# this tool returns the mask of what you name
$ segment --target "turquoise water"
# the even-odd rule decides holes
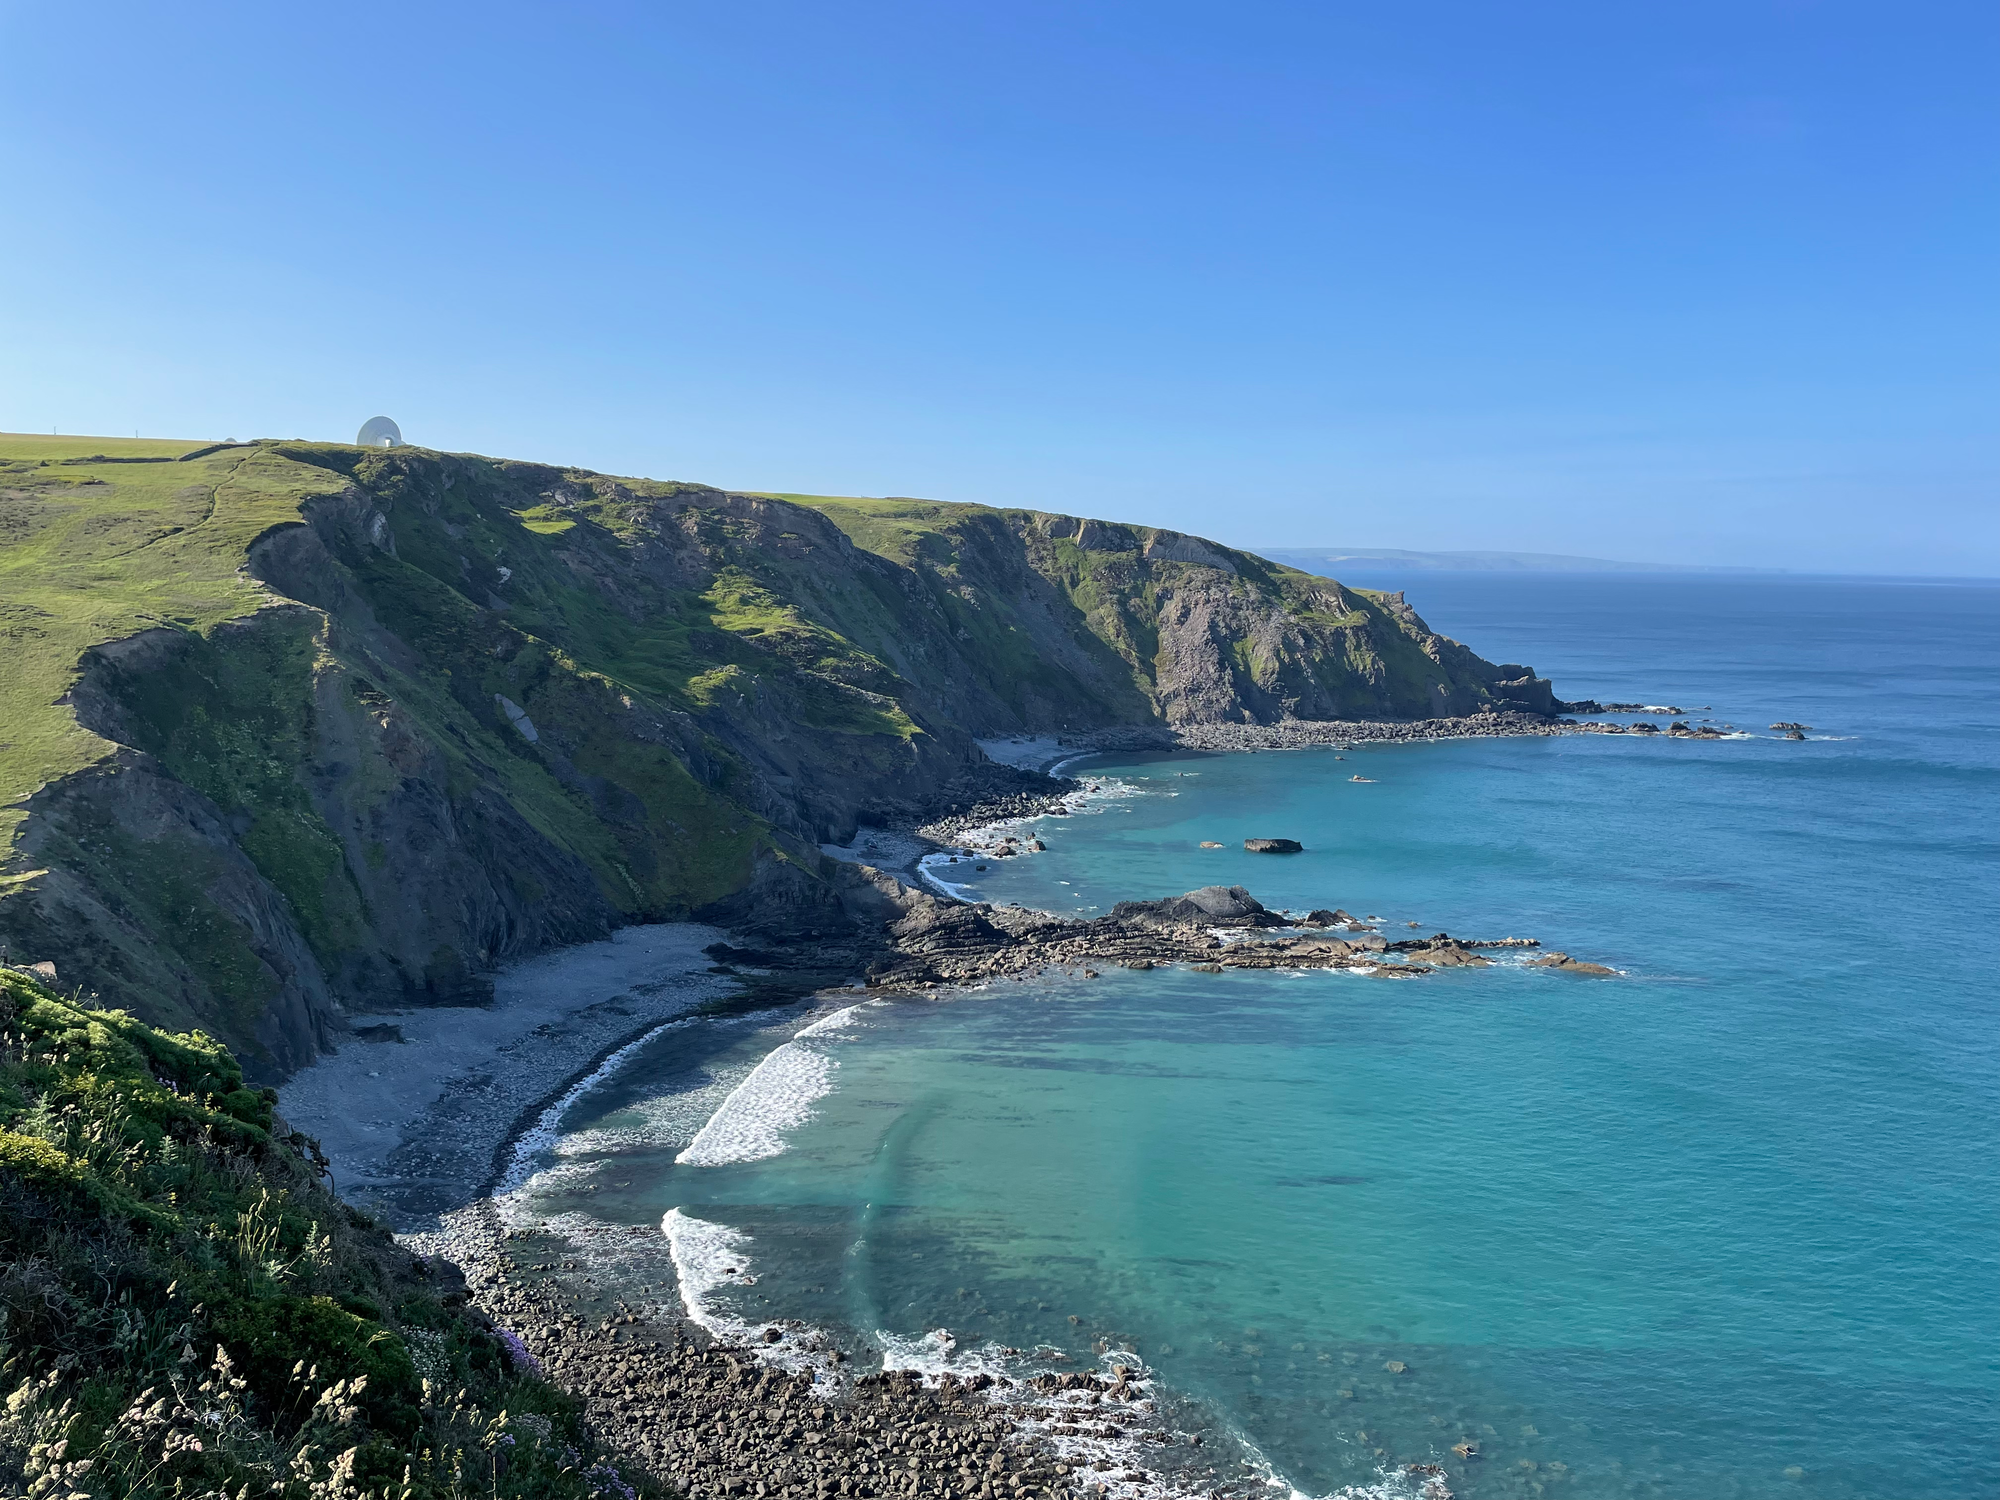
[[[1435,579],[1411,591],[1433,625],[1557,677],[1559,691],[1696,706],[1759,737],[1691,744],[1587,736],[1291,753],[1103,758],[1076,769],[1117,790],[1085,815],[1037,823],[1049,851],[974,874],[981,897],[1064,910],[1237,882],[1274,907],[1332,905],[1474,938],[1522,934],[1627,972],[1606,982],[1503,966],[1400,983],[1344,974],[1116,972],[859,1009],[771,1059],[731,1112],[715,1109],[804,1019],[771,1017],[678,1029],[571,1114],[573,1173],[531,1190],[537,1212],[581,1211],[619,1223],[727,1226],[745,1238],[679,1248],[716,1316],[802,1318],[872,1357],[948,1328],[963,1360],[987,1344],[1063,1351],[1074,1368],[1119,1348],[1144,1358],[1176,1423],[1211,1440],[1154,1470],[1203,1491],[1268,1472],[1312,1496],[1378,1483],[1395,1465],[1441,1461],[1459,1496],[1888,1497],[2000,1495],[2000,1097],[1992,943],[2000,897],[2000,590],[1860,583]],[[1304,855],[1251,856],[1242,838],[1298,837]],[[1804,720],[1822,736],[1802,745],[1768,737],[1772,719]]]

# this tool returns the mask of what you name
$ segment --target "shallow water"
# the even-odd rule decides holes
[[[565,1170],[530,1184],[525,1207],[655,1225],[675,1209],[681,1265],[713,1317],[806,1319],[860,1349],[910,1357],[927,1331],[950,1329],[962,1360],[984,1343],[1063,1350],[1074,1368],[1118,1347],[1137,1352],[1223,1470],[1324,1495],[1415,1460],[1443,1462],[1459,1495],[1892,1497],[2000,1494],[2000,1232],[1993,960],[2000,797],[2000,590],[1851,583],[1429,579],[1411,597],[1435,626],[1556,676],[1560,691],[1696,707],[1757,737],[1695,744],[1580,737],[1288,753],[1101,759],[1079,769],[1122,791],[1081,816],[1037,822],[1047,854],[955,870],[990,900],[1081,910],[1211,883],[1244,883],[1270,906],[1332,906],[1474,938],[1524,934],[1627,972],[1609,982],[1500,966],[1401,983],[1346,974],[1116,972],[859,1009],[797,1041],[805,1016],[694,1024],[663,1036],[566,1119]],[[1249,856],[1242,838],[1298,837],[1299,856]],[[1784,743],[1762,726],[1803,719],[1823,738]]]

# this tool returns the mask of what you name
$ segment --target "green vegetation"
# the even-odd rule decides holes
[[[168,1035],[114,1011],[85,1010],[17,971],[0,970],[0,1391],[0,1493],[50,1500],[298,1495],[312,1500],[630,1497],[640,1485],[588,1450],[574,1404],[467,1311],[446,1269],[417,1261],[388,1234],[328,1192],[310,1142],[279,1127],[269,1091],[248,1089],[229,1051],[199,1033]]]
[[[118,680],[131,744],[156,754],[177,779],[207,795],[225,813],[247,824],[238,840],[255,865],[288,899],[315,951],[328,956],[355,945],[364,919],[357,891],[345,878],[341,845],[312,804],[299,774],[312,761],[313,679],[318,625],[305,611],[288,611],[217,637],[194,637],[179,654]]]
[[[1429,632],[1401,604],[1177,534],[1023,510],[895,498],[758,495],[422,450],[279,441],[205,446],[0,437],[0,629],[11,658],[0,678],[0,941],[157,1022],[218,1033],[263,1077],[310,1058],[347,1008],[475,996],[494,962],[630,921],[783,909],[808,928],[828,899],[813,844],[856,823],[956,796],[986,773],[973,736],[1167,722],[1424,716],[1499,702],[1492,665]]]
[[[899,498],[839,497],[762,491],[771,498],[806,506],[828,516],[861,548],[908,566],[922,559],[947,565],[957,558],[952,529],[972,516],[998,517],[1006,513],[986,506]]]
[[[0,853],[9,847],[24,813],[20,802],[43,784],[102,759],[113,747],[81,726],[59,701],[74,683],[79,659],[88,648],[156,626],[205,633],[268,602],[270,596],[242,571],[245,552],[258,535],[298,517],[302,502],[337,487],[333,476],[276,458],[262,447],[207,448],[187,443],[0,435],[0,644],[8,663],[0,678]]]

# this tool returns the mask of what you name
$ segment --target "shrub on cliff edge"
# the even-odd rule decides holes
[[[464,1300],[456,1276],[399,1248],[390,1233],[328,1192],[315,1145],[276,1118],[272,1092],[247,1088],[228,1049],[199,1033],[167,1035],[116,1011],[87,1010],[17,971],[0,969],[0,1414],[0,1494],[43,1500],[281,1496],[329,1500],[425,1500],[464,1496],[631,1500],[642,1486],[590,1451],[572,1401],[525,1370]]]

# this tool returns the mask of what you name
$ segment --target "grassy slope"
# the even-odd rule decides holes
[[[269,593],[241,571],[249,543],[273,526],[295,520],[306,497],[335,488],[330,476],[253,448],[227,448],[183,460],[202,446],[147,441],[0,435],[0,648],[7,656],[0,678],[0,852],[7,848],[23,814],[20,802],[44,783],[102,759],[113,747],[79,725],[59,700],[75,680],[77,661],[86,649],[158,625],[204,632],[270,602]]]
[[[21,945],[73,960],[88,982],[157,1018],[217,1031],[263,1066],[252,1026],[301,966],[257,937],[293,922],[319,967],[349,1000],[460,993],[483,965],[622,920],[673,919],[745,890],[760,869],[810,859],[797,838],[865,811],[868,790],[942,785],[970,751],[959,730],[1148,723],[1163,713],[1422,717],[1440,675],[1436,644],[1377,597],[1231,551],[1235,576],[1143,554],[1148,527],[1107,527],[1085,548],[1031,511],[906,499],[785,495],[818,515],[706,488],[416,450],[282,441],[225,446],[0,436],[0,862],[1,911]],[[177,648],[105,666],[93,681],[121,711],[119,734],[220,809],[238,849],[284,900],[272,916],[227,893],[228,850],[190,838],[177,820],[126,827],[93,803],[45,823],[34,861],[18,857],[25,798],[112,752],[63,702],[88,648],[151,628],[182,632]],[[335,612],[331,628],[248,576],[245,557],[258,537],[294,526],[314,501],[316,554],[282,586]],[[28,863],[67,873],[117,915],[86,919],[51,901]],[[449,806],[463,858],[423,843],[425,806]],[[1214,637],[1224,648],[1219,672],[1197,660],[1196,702],[1188,664]],[[390,907],[423,917],[401,936],[383,937]],[[511,722],[503,696],[543,728],[532,742]],[[1161,608],[1172,597],[1182,633],[1163,648]],[[469,868],[496,871],[502,889],[484,889]]]
[[[573,1402],[534,1376],[466,1309],[448,1277],[416,1265],[385,1231],[335,1199],[310,1158],[314,1148],[273,1119],[271,1093],[247,1088],[229,1051],[199,1033],[168,1035],[115,1012],[85,1010],[21,973],[0,969],[0,1353],[9,1399],[0,1414],[0,1492],[97,1497],[254,1493],[442,1496],[586,1496],[614,1492],[609,1473],[585,1453]],[[350,1487],[328,1484],[342,1466]]]

